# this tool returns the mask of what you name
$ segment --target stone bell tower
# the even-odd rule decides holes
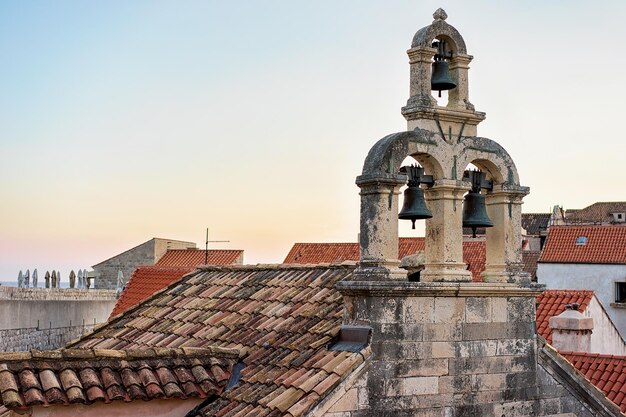
[[[494,416],[545,415],[539,387],[535,325],[535,297],[539,292],[521,268],[521,203],[530,188],[522,186],[513,160],[498,142],[477,135],[477,125],[486,118],[484,113],[476,111],[469,99],[469,64],[472,59],[459,32],[446,22],[447,14],[441,8],[435,12],[433,22],[416,33],[408,52],[410,67],[410,97],[402,112],[408,123],[408,131],[391,134],[381,139],[370,149],[356,183],[360,189],[360,259],[352,279],[336,284],[345,301],[344,325],[371,327],[373,362],[357,384],[358,401],[350,416],[373,415]],[[398,194],[408,180],[400,165],[407,156],[414,157],[430,180],[421,186],[432,218],[426,219],[425,266],[418,282],[410,282],[398,262]],[[462,257],[463,225],[462,209],[464,196],[473,186],[463,175],[470,163],[484,173],[490,185],[488,191],[482,190],[488,217],[493,224],[486,232],[486,265],[481,282],[473,282]],[[445,56],[454,88],[449,91],[447,106],[439,106],[431,91],[431,68],[436,54]],[[529,408],[522,412],[513,412],[521,405]]]
[[[486,268],[483,274],[484,282],[504,282],[515,283],[530,282],[521,267],[521,199],[530,192],[528,187],[521,186],[515,164],[504,148],[494,141],[477,135],[477,125],[485,119],[485,113],[476,111],[469,100],[469,64],[473,57],[468,55],[465,42],[457,30],[446,22],[447,14],[439,8],[433,15],[435,20],[415,34],[408,52],[410,67],[410,97],[402,112],[407,121],[408,131],[388,135],[376,143],[367,155],[362,172],[356,182],[361,190],[361,220],[360,237],[361,257],[357,274],[369,280],[406,280],[406,273],[398,268],[398,197],[400,188],[406,184],[407,177],[399,172],[402,161],[408,156],[413,157],[433,179],[432,185],[423,188],[427,204],[433,215],[426,223],[425,269],[421,275],[421,282],[456,282],[471,281],[471,276],[462,258],[462,216],[463,196],[471,189],[471,184],[463,179],[463,174],[470,163],[480,169],[493,186],[484,196],[487,213],[494,225],[486,231]],[[439,106],[431,91],[431,66],[437,51],[432,42],[445,42],[451,78],[457,86],[449,91],[447,106]]]

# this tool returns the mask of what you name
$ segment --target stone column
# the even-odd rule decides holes
[[[593,320],[591,317],[585,318],[580,312],[576,310],[569,304],[566,310],[562,313],[549,319],[549,325],[552,330],[552,344],[555,349],[562,352],[568,351],[577,352],[590,352],[591,337],[593,326]]]
[[[375,177],[359,176],[356,183],[360,188],[361,203],[360,222],[360,260],[354,275],[357,280],[407,279],[407,272],[399,268],[398,249],[398,196],[400,188],[406,183],[406,175],[390,175],[386,177]]]
[[[442,179],[436,181],[434,186],[424,190],[427,204],[433,214],[433,218],[426,220],[425,259],[425,267],[420,276],[420,280],[424,282],[443,281],[471,281],[471,274],[463,260],[463,253],[462,244],[463,240],[462,221],[462,196],[471,188],[465,182],[454,180]]]
[[[417,47],[419,48],[413,48],[407,51],[409,57],[410,69],[410,97],[406,106],[414,105],[432,107],[437,105],[437,100],[431,95],[431,67],[434,56],[436,53],[436,48]]]
[[[469,103],[468,76],[469,64],[473,58],[471,55],[458,54],[458,55],[453,56],[449,63],[450,74],[452,78],[458,86],[448,92],[448,103],[447,107],[458,109],[467,109],[467,104]]]
[[[485,282],[505,282],[530,283],[530,276],[522,270],[522,261],[521,246],[522,242],[521,229],[521,210],[522,198],[530,192],[528,187],[505,184],[494,185],[493,190],[486,195],[486,206],[487,214],[495,226],[486,229],[486,265],[482,277]]]

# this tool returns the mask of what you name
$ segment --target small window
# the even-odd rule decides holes
[[[618,303],[626,303],[626,282],[615,282],[615,302]]]
[[[585,236],[578,236],[575,243],[577,245],[586,245],[588,241],[587,237]]]

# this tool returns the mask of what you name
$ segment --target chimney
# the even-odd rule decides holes
[[[562,313],[549,319],[549,325],[552,330],[552,345],[558,351],[585,352],[589,352],[590,349],[591,335],[593,327],[593,319],[584,317],[578,310],[579,305],[575,303],[566,305],[566,310]]]

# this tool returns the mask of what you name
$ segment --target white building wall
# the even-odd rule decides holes
[[[626,265],[583,264],[543,263],[539,262],[537,268],[537,277],[538,283],[546,285],[547,289],[576,289],[593,290],[596,296],[606,311],[623,338],[626,336],[626,309],[611,307],[615,300],[615,281],[626,282]]]
[[[584,317],[592,317],[594,325],[591,337],[590,350],[591,353],[596,353],[618,355],[626,356],[626,345],[619,332],[596,297],[593,297],[590,303],[583,313]]]

